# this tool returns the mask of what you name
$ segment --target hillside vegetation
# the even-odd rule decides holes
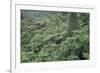
[[[89,55],[89,13],[70,12],[61,12],[47,11],[43,11],[25,10],[21,10],[21,37],[21,63],[38,62],[58,61],[79,60],[88,60],[90,56]]]

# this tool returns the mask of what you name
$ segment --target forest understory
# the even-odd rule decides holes
[[[20,27],[21,35],[20,37],[21,41],[21,58],[21,63],[39,62],[43,62],[60,61],[65,61],[82,60],[89,60],[90,56],[89,50],[90,52],[89,41],[89,23],[90,25],[89,20],[90,16],[89,13],[70,12],[63,12],[49,11],[45,11],[27,10],[21,10],[21,29]]]

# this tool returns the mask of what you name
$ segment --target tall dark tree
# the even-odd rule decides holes
[[[79,28],[78,17],[77,18],[77,13],[73,13],[75,12],[69,14],[69,23],[67,33],[70,35],[71,34],[73,30],[75,30]]]

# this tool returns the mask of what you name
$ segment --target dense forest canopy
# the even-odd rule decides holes
[[[57,61],[80,60],[88,60],[90,56],[89,53],[89,20],[90,16],[89,13],[70,12],[65,12],[47,11],[29,10],[21,10],[21,63],[38,62],[42,62]]]

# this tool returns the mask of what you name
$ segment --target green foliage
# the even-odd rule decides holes
[[[67,60],[79,60],[79,57],[75,55],[71,55],[67,57]]]
[[[89,51],[89,13],[79,13],[63,12],[59,12],[41,11],[37,11],[25,10],[21,10],[21,63],[34,62],[42,62],[55,61],[59,61],[76,60],[85,60],[89,59],[90,56]]]

